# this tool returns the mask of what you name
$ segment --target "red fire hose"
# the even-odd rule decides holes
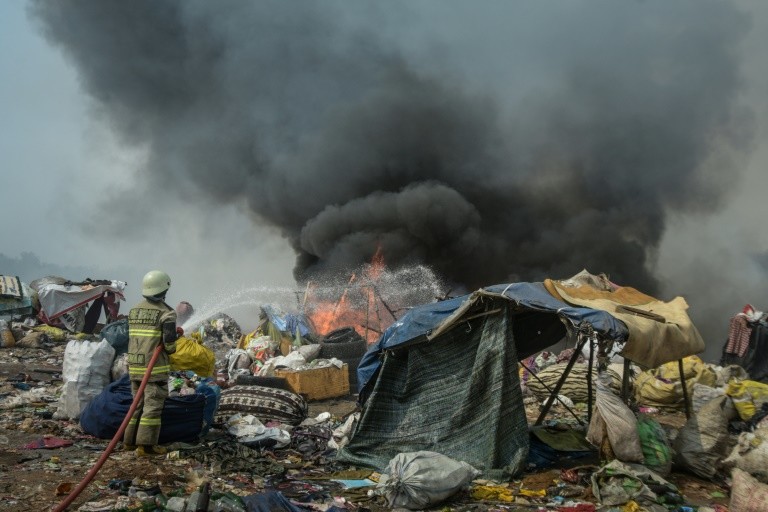
[[[107,460],[117,443],[122,437],[127,426],[137,407],[138,403],[142,396],[154,366],[163,348],[163,344],[159,344],[155,350],[149,362],[145,373],[131,405],[121,425],[109,444],[99,459],[83,479],[77,486],[52,512],[63,512],[77,497],[87,486]]]

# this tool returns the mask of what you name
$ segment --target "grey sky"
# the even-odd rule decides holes
[[[258,227],[237,205],[213,207],[197,196],[186,202],[169,190],[167,204],[156,207],[155,226],[147,228],[143,237],[124,239],[117,230],[111,236],[96,227],[101,223],[115,223],[101,203],[113,194],[134,193],[128,189],[144,159],[141,152],[119,145],[104,127],[92,102],[81,92],[75,70],[43,38],[26,14],[27,2],[12,0],[0,3],[0,67],[3,78],[0,82],[0,104],[4,114],[0,119],[0,160],[4,189],[1,255],[18,260],[23,252],[31,252],[50,267],[25,266],[33,271],[56,271],[75,270],[66,278],[77,279],[88,277],[127,280],[128,302],[136,300],[142,274],[153,268],[167,269],[174,282],[170,302],[187,299],[198,306],[223,291],[262,286],[293,287],[293,253],[285,242],[270,229]],[[119,220],[123,223],[143,226],[139,208],[135,216]],[[28,280],[43,276],[32,274],[23,277]]]
[[[159,159],[140,144],[130,145],[110,128],[115,111],[92,99],[81,86],[87,83],[60,50],[42,37],[38,19],[29,19],[25,1],[11,0],[0,4],[0,166],[4,177],[0,255],[18,259],[22,252],[33,252],[43,262],[93,270],[91,277],[112,277],[129,281],[129,290],[137,290],[140,277],[149,268],[167,268],[175,282],[172,302],[183,298],[199,303],[223,290],[268,284],[290,288],[294,283],[295,252],[280,233],[298,233],[295,216],[312,219],[301,230],[301,247],[338,259],[372,244],[362,234],[337,238],[356,227],[343,225],[368,210],[367,197],[338,199],[341,208],[335,211],[296,213],[314,202],[336,204],[322,195],[298,191],[277,196],[292,201],[277,209],[247,203],[270,200],[270,191],[256,188],[241,196],[237,187],[225,187],[224,175],[203,180],[171,168],[178,162],[169,158]],[[492,98],[490,109],[512,110],[510,117],[525,116],[519,108],[550,94],[556,101],[564,69],[582,60],[598,72],[616,70],[616,77],[632,77],[632,60],[625,60],[624,50],[654,52],[653,41],[643,44],[642,24],[682,15],[677,8],[663,1],[626,2],[627,11],[615,7],[615,2],[391,2],[385,10],[381,4],[359,2],[325,4],[335,6],[336,25],[342,34],[359,32],[361,60],[357,61],[338,50],[346,41],[329,27],[313,25],[313,37],[329,37],[329,48],[348,58],[352,68],[364,73],[382,47],[440,83],[440,94],[453,85],[461,89],[452,99],[459,105],[477,95]],[[708,163],[711,191],[689,195],[688,184],[669,179],[672,192],[658,188],[658,196],[672,196],[658,207],[663,214],[661,241],[646,261],[647,273],[659,283],[658,294],[667,299],[683,294],[691,305],[691,314],[710,345],[719,348],[729,316],[747,302],[766,308],[768,234],[763,226],[768,207],[762,195],[767,188],[768,61],[762,56],[768,43],[768,8],[759,0],[732,2],[748,15],[744,39],[736,46],[739,72],[743,80],[738,102],[754,117],[753,148],[733,160]],[[310,131],[299,132],[303,145],[292,141],[315,157],[265,151],[274,156],[277,168],[298,169],[311,183],[315,169],[308,162],[338,166],[337,154],[352,155],[362,165],[371,157],[357,145],[321,154],[317,146],[338,142]],[[367,90],[364,85],[348,84],[348,91],[334,91],[334,81],[322,82],[330,71],[321,69],[313,79],[314,87],[285,91],[285,95],[312,90],[293,106],[282,124],[324,122],[330,118],[306,114],[313,102],[346,93],[353,98]],[[228,44],[242,42],[242,56],[260,55],[238,31],[249,22],[244,3],[234,3],[233,13],[222,13],[212,31],[220,31]],[[440,216],[457,214],[457,222],[472,218],[471,205],[462,206],[446,188],[422,186],[391,197],[401,207],[405,202],[417,203],[420,193],[434,201],[438,196],[466,209],[435,213]],[[386,226],[390,250],[406,259],[423,256],[428,249],[413,253],[398,248],[413,238],[395,238],[392,224],[400,220],[377,217],[377,227]],[[505,276],[538,279],[541,274],[571,267],[525,262],[531,274],[505,268]],[[437,237],[457,255],[478,236],[471,220],[455,246]],[[691,61],[726,61],[718,55],[702,55],[697,47],[677,51]],[[605,252],[591,262],[586,251],[580,264],[593,272],[606,271],[593,261],[605,261]],[[231,75],[241,70],[225,66],[229,87],[237,87],[250,77]],[[710,2],[691,18],[714,24]],[[475,110],[452,112],[463,124],[477,122]],[[518,158],[513,148],[492,148],[492,158]],[[538,240],[532,250],[555,250],[557,241]],[[286,144],[275,132],[261,142],[275,147]],[[485,147],[481,144],[457,148],[456,158]],[[288,25],[296,21],[290,9],[277,14]],[[164,143],[170,147],[181,140],[172,133]],[[634,24],[622,18],[628,12],[639,15]],[[411,227],[434,232],[435,223]],[[446,262],[442,264],[459,275],[466,272]],[[204,19],[205,8],[186,13]],[[376,196],[377,205],[387,205],[388,196]],[[499,243],[496,250],[503,256],[510,246]],[[676,27],[653,28],[664,36]],[[366,44],[366,34],[376,34],[376,43]],[[560,244],[565,261],[569,255],[566,242]],[[166,119],[153,126],[174,127]],[[376,104],[359,103],[375,113]],[[280,31],[265,36],[279,41]],[[396,96],[390,106],[403,106]],[[232,42],[222,28],[231,28]],[[690,96],[698,92],[693,81]]]

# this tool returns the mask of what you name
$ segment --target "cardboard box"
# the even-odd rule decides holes
[[[286,380],[291,391],[302,396],[307,400],[319,400],[349,395],[349,367],[345,363],[341,369],[334,366],[321,368],[298,371],[289,369],[275,369],[275,376]]]

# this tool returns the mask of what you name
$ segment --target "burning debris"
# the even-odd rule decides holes
[[[413,306],[430,302],[440,298],[444,293],[444,286],[430,268],[421,265],[402,268],[398,270],[391,270],[386,267],[382,250],[378,249],[371,262],[362,266],[357,272],[353,272],[344,286],[324,285],[316,281],[311,281],[307,283],[302,304],[303,311],[312,322],[317,332],[324,335],[336,329],[351,326],[369,343],[375,341],[383,332],[390,325],[408,309]]]

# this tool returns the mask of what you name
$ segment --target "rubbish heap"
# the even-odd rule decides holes
[[[388,372],[430,367],[421,357],[441,358],[439,344],[411,345],[423,348],[384,348],[410,320],[427,318],[416,308],[397,322],[372,346],[354,325],[319,334],[304,315],[283,313],[277,305],[265,304],[258,311],[258,327],[247,333],[224,311],[188,327],[173,356],[160,440],[169,450],[164,458],[139,458],[132,452],[117,450],[68,510],[93,511],[373,511],[397,509],[460,511],[687,511],[748,512],[765,509],[768,485],[768,382],[762,368],[767,316],[750,306],[734,317],[720,364],[709,364],[694,355],[647,369],[613,352],[600,354],[593,366],[588,348],[564,344],[527,354],[510,354],[519,364],[499,381],[515,384],[527,426],[520,443],[518,469],[495,470],[441,453],[447,439],[435,439],[430,449],[399,451],[377,468],[351,462],[363,458],[360,451],[380,404],[407,400],[409,390],[396,387]],[[125,283],[111,280],[74,282],[46,277],[28,285],[13,277],[0,276],[0,491],[4,510],[50,510],[71,493],[107,446],[124,417],[132,400],[126,367],[127,323],[118,313]],[[475,325],[487,330],[471,339],[488,340],[492,307],[486,307],[481,317],[472,305],[461,329],[448,330],[449,336],[474,336]],[[469,440],[491,426],[478,424],[459,407],[443,409],[455,431],[464,430]],[[405,386],[439,386],[438,379],[422,375],[421,380],[408,376]],[[396,427],[404,432],[425,419],[404,416]],[[447,299],[429,307],[446,316],[455,312]],[[482,388],[485,376],[466,390],[482,397]],[[374,361],[384,361],[374,375],[364,371]],[[445,366],[454,354],[447,348]]]

